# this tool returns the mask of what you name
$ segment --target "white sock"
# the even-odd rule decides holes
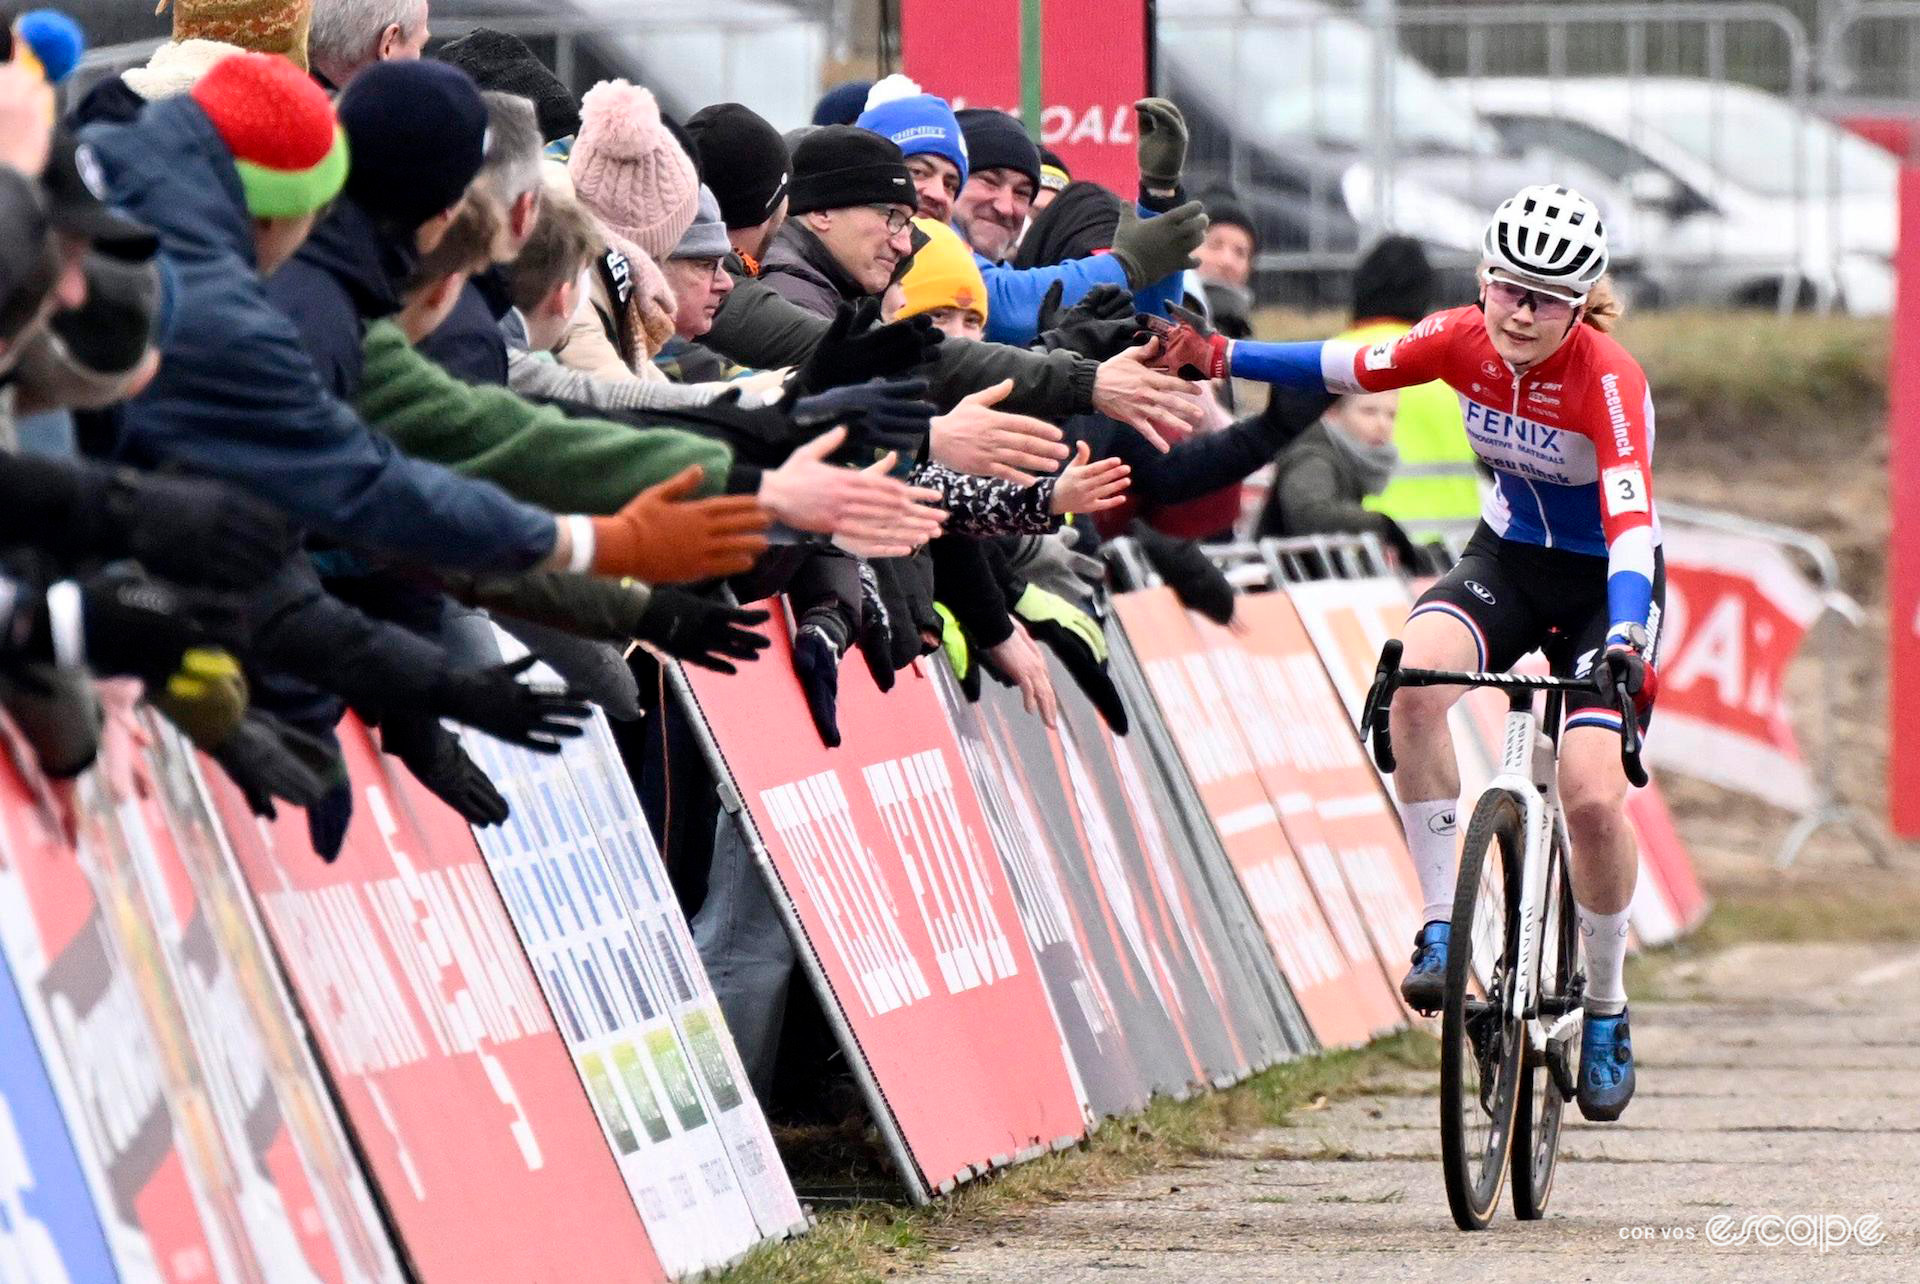
[[[1577,906],[1577,918],[1586,964],[1588,980],[1584,1007],[1597,1015],[1615,1015],[1624,1009],[1627,997],[1624,990],[1623,969],[1627,946],[1629,912],[1598,914]]]
[[[1451,922],[1457,874],[1457,800],[1443,799],[1426,802],[1400,803],[1399,811],[1425,903],[1421,922]]]

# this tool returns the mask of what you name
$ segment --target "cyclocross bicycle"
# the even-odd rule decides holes
[[[1551,1191],[1564,1106],[1575,1096],[1585,976],[1581,961],[1568,862],[1569,842],[1557,785],[1558,751],[1567,694],[1595,692],[1595,681],[1509,673],[1455,672],[1401,668],[1402,642],[1386,643],[1360,725],[1382,773],[1396,769],[1388,720],[1397,688],[1451,685],[1501,689],[1509,698],[1501,770],[1481,795],[1466,832],[1456,891],[1442,1016],[1441,1135],[1446,1190],[1455,1221],[1462,1230],[1484,1229],[1491,1220],[1510,1165],[1514,1212],[1522,1221],[1543,1217]],[[1630,695],[1620,692],[1623,765],[1630,782],[1645,786],[1638,724]],[[1535,696],[1545,692],[1545,714],[1535,714]]]

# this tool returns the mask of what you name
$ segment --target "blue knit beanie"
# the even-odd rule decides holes
[[[897,144],[904,155],[931,154],[946,158],[957,168],[961,185],[966,183],[969,173],[967,144],[953,110],[945,99],[919,91],[919,85],[896,74],[877,83],[869,94],[866,109],[855,123],[859,127],[880,134]],[[905,92],[901,97],[889,94],[896,81]]]

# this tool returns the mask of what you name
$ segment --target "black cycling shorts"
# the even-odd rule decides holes
[[[1481,671],[1505,672],[1534,649],[1542,650],[1556,676],[1588,677],[1612,627],[1607,596],[1607,562],[1604,558],[1504,540],[1482,522],[1455,568],[1421,596],[1412,614],[1443,612],[1464,624],[1476,640]],[[1619,730],[1619,716],[1595,694],[1569,696],[1566,726],[1593,725]],[[1647,624],[1650,641],[1649,664],[1657,657],[1665,594],[1664,555],[1656,546],[1651,607]],[[1651,707],[1639,719],[1643,733],[1650,722]]]

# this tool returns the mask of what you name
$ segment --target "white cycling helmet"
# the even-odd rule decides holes
[[[1610,260],[1605,232],[1598,209],[1586,198],[1562,185],[1527,186],[1497,207],[1483,238],[1483,255],[1490,268],[1563,291],[1571,301],[1582,301],[1607,269]]]

